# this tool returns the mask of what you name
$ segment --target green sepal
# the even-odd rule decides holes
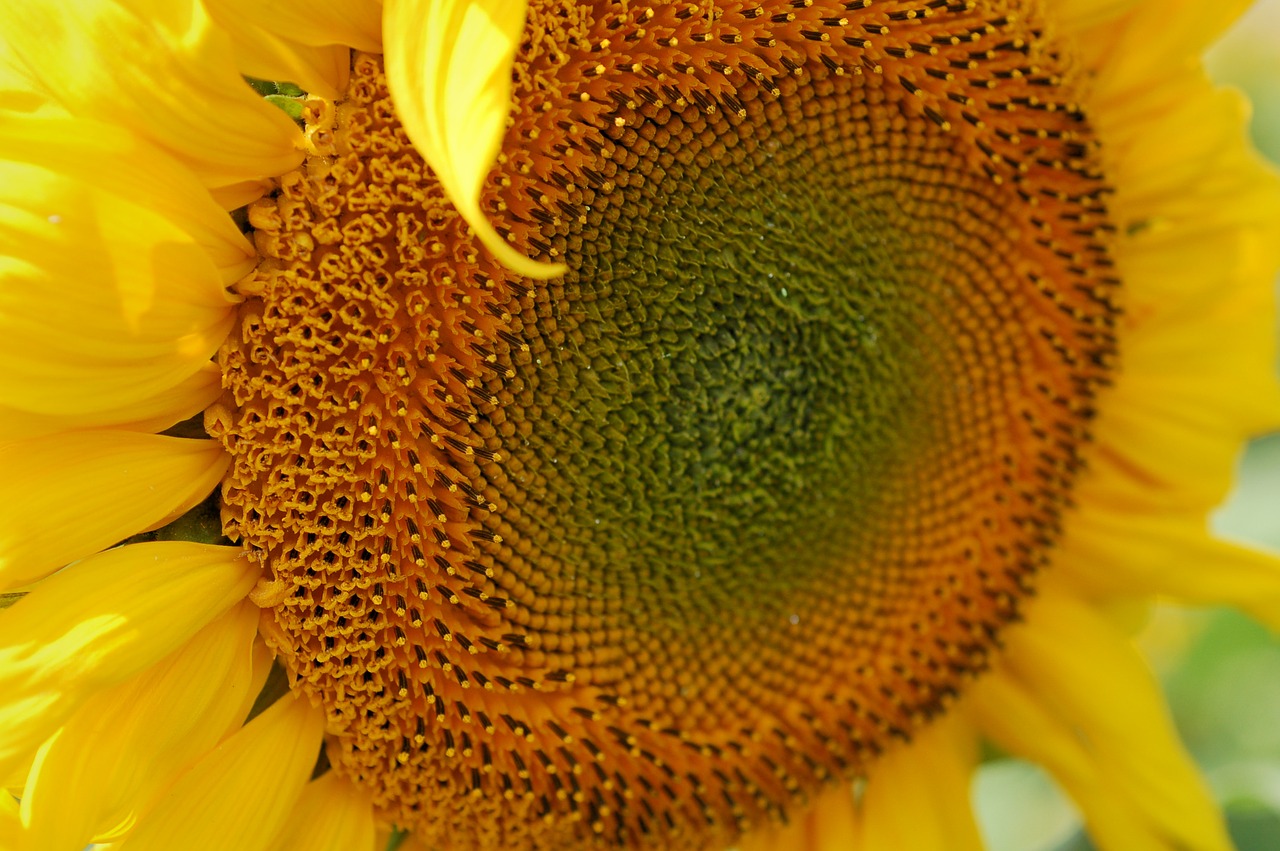
[[[263,99],[281,109],[294,121],[302,121],[303,102],[301,98],[283,95],[268,95]]]
[[[266,100],[281,109],[295,122],[302,123],[302,109],[307,93],[294,83],[263,80],[249,77],[245,77],[246,83]]]

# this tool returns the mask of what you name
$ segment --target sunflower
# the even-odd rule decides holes
[[[1104,849],[1229,848],[1220,816],[1176,738],[1151,674],[1127,637],[1152,598],[1231,604],[1280,625],[1280,567],[1208,536],[1204,517],[1225,493],[1241,440],[1278,423],[1270,286],[1280,244],[1280,188],[1244,142],[1242,99],[1207,83],[1198,54],[1238,11],[1233,4],[1004,0],[765,0],[659,3],[478,0],[259,3],[242,0],[15,0],[0,13],[0,323],[4,513],[0,526],[0,780],[0,847],[47,851],[117,841],[125,848],[755,848],[960,849],[980,847],[967,789],[983,741],[1043,765],[1072,796]]]

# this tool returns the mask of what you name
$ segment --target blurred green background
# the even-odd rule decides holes
[[[1235,612],[1223,610],[1197,611],[1161,606],[1139,640],[1148,651],[1166,689],[1175,722],[1228,816],[1229,827],[1240,851],[1277,851],[1280,847],[1280,641],[1267,630]],[[1080,829],[1079,814],[1042,770],[1019,760],[998,758],[984,764],[972,789],[979,820],[991,851],[1093,851]],[[1254,104],[1253,138],[1260,151],[1280,165],[1280,0],[1260,0],[1208,55],[1210,71],[1220,82],[1245,90]],[[1220,535],[1280,552],[1280,433],[1256,440],[1242,456],[1236,490],[1213,519]]]

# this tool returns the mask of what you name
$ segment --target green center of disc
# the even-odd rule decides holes
[[[614,161],[633,164],[592,196],[571,273],[535,296],[536,321],[524,325],[532,356],[516,365],[517,404],[533,422],[522,439],[508,443],[508,474],[541,505],[521,536],[542,539],[545,558],[537,564],[570,579],[575,592],[637,599],[652,616],[674,623],[697,624],[708,603],[764,613],[788,606],[797,590],[847,574],[879,547],[873,518],[930,435],[942,333],[913,285],[911,221],[900,200],[902,183],[875,165],[865,166],[856,134],[825,140],[818,122],[795,121],[784,109],[768,118],[763,106],[715,133],[713,153],[698,137],[684,143],[680,117],[649,128],[670,136],[662,146],[632,132],[619,134]]]

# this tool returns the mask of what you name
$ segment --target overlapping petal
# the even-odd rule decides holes
[[[301,699],[287,695],[241,729],[183,775],[157,804],[142,824],[116,847],[121,851],[170,851],[176,847],[192,851],[222,851],[231,847],[240,851],[265,851],[293,812],[316,762],[324,727],[324,714]]]
[[[90,424],[111,410],[126,423],[137,419],[128,409],[173,391],[204,369],[234,320],[234,303],[225,286],[252,268],[252,248],[186,171],[119,129],[88,122],[2,115],[0,153],[0,354],[7,366],[0,378],[0,405],[37,416],[60,417],[74,428],[80,415]]]
[[[267,30],[234,3],[212,0],[205,3],[210,13],[231,38],[235,48],[238,67],[247,75],[258,79],[291,82],[311,94],[330,99],[338,98],[349,78],[350,49],[342,45],[309,46],[296,43],[287,37]]]
[[[135,130],[192,168],[207,186],[216,187],[281,173],[297,165],[302,156],[300,131],[285,115],[260,99],[240,78],[229,37],[213,24],[201,3],[190,0],[90,0],[71,4],[13,0],[0,18],[0,39],[7,42],[36,89],[78,117],[96,118]]]
[[[1216,806],[1178,740],[1157,683],[1125,633],[1109,622],[1103,613],[1056,584],[1029,607],[1027,626],[1010,630],[998,674],[980,681],[974,688],[975,704],[984,725],[1004,747],[1045,765],[1073,795],[1105,848],[1186,848],[1226,851],[1231,845]]]
[[[1241,282],[1261,282],[1275,262],[1275,191],[1240,142],[1238,102],[1207,90],[1192,59],[1241,3],[1212,7],[1179,0],[1150,28],[1150,7],[1135,0],[1071,0],[1060,13],[1096,78],[1097,117],[1116,163],[1125,281],[1134,298],[1127,307],[1124,372],[1096,433],[1098,443],[1056,569],[1070,574],[1030,609],[1032,627],[1011,631],[1008,658],[973,694],[975,716],[1000,744],[1048,766],[1081,804],[1100,843],[1121,849],[1225,848],[1221,827],[1166,721],[1150,677],[1122,635],[1072,593],[1075,586],[1101,597],[1162,592],[1242,605],[1280,626],[1280,579],[1268,561],[1211,541],[1198,519],[1226,489],[1236,440],[1275,421],[1268,294]],[[0,174],[0,244],[6,290],[0,288],[0,438],[107,426],[157,430],[204,407],[217,391],[207,359],[231,322],[224,290],[250,256],[224,216],[214,225],[206,188],[232,208],[299,159],[297,129],[243,88],[235,69],[294,80],[323,93],[342,86],[344,47],[379,50],[377,3],[259,4],[229,0],[201,4],[127,0],[67,6],[20,0],[0,28],[22,50],[17,63],[0,56],[0,107],[31,109],[49,100],[108,123],[0,120],[0,154],[13,161]],[[248,605],[191,634],[241,597],[257,571],[224,550],[109,551],[54,575],[0,622],[0,768],[15,765],[83,699],[179,648],[142,677],[91,699],[40,754],[27,806],[33,827],[56,787],[88,788],[95,767],[88,743],[137,754],[150,724],[175,737],[186,722],[219,717],[165,754],[161,739],[146,745],[167,779],[224,733],[243,696],[217,695],[201,670],[242,668]],[[223,470],[212,446],[121,431],[24,440],[0,450],[13,518],[0,521],[0,584],[21,585],[188,507],[211,487]],[[499,0],[389,0],[386,14],[387,70],[404,125],[467,222],[502,262],[533,278],[563,271],[519,255],[480,209],[480,190],[502,142],[524,3]],[[306,784],[323,727],[320,713],[289,697],[236,734],[178,782],[126,848],[371,848],[372,811],[333,773]],[[978,848],[965,796],[974,740],[960,714],[927,731],[877,765],[858,812],[843,788],[803,819],[785,848],[834,849],[857,839],[865,849]],[[131,776],[87,799],[85,812],[118,814],[148,796]],[[145,157],[122,150],[141,134],[183,163],[149,175]],[[45,820],[37,847],[70,847],[84,831]],[[1204,337],[1185,333],[1188,321],[1235,331],[1203,358]],[[0,800],[0,848],[17,835],[17,809]],[[96,174],[82,164],[116,151],[127,173]],[[180,721],[165,717],[167,702],[214,707]],[[7,82],[26,73],[41,91],[11,91]]]
[[[789,825],[760,828],[738,842],[737,851],[777,851],[782,848],[791,851],[843,851],[854,848],[858,829],[856,806],[851,784],[838,784],[814,800],[805,812],[801,813]]]
[[[349,49],[376,52],[381,51],[381,5],[376,2],[359,2],[355,0],[325,0],[321,2],[300,2],[289,0],[264,5],[250,0],[206,0],[205,5],[219,25],[229,33],[235,45],[241,69],[255,78],[294,82],[307,92],[327,98],[337,98],[346,82],[349,69]]]
[[[108,429],[139,432],[156,433],[197,415],[217,399],[221,392],[221,373],[211,361],[179,383],[143,399],[119,406],[90,411],[81,411],[65,414],[39,414],[0,403],[0,441],[22,439],[82,429]]]
[[[4,776],[65,722],[89,696],[138,674],[186,643],[201,628],[246,596],[261,571],[236,549],[179,542],[161,542],[118,548],[82,561],[43,581],[23,599],[0,614],[0,777]]]
[[[889,753],[878,762],[868,782],[859,810],[857,841],[851,846],[869,851],[892,851],[909,848],[921,851],[981,851],[982,845],[973,816],[969,796],[969,778],[977,763],[976,739],[964,716],[953,712],[914,736],[909,746]]]
[[[130,828],[145,812],[146,806],[182,772],[242,723],[267,671],[265,664],[255,665],[254,644],[260,610],[246,600],[209,624],[176,651],[135,678],[88,698],[74,716],[42,747],[22,795],[23,847],[36,851],[77,851],[118,827]]]
[[[277,851],[373,851],[384,846],[375,844],[376,833],[371,800],[349,781],[331,771],[307,784],[300,796],[296,806],[271,847]]]

